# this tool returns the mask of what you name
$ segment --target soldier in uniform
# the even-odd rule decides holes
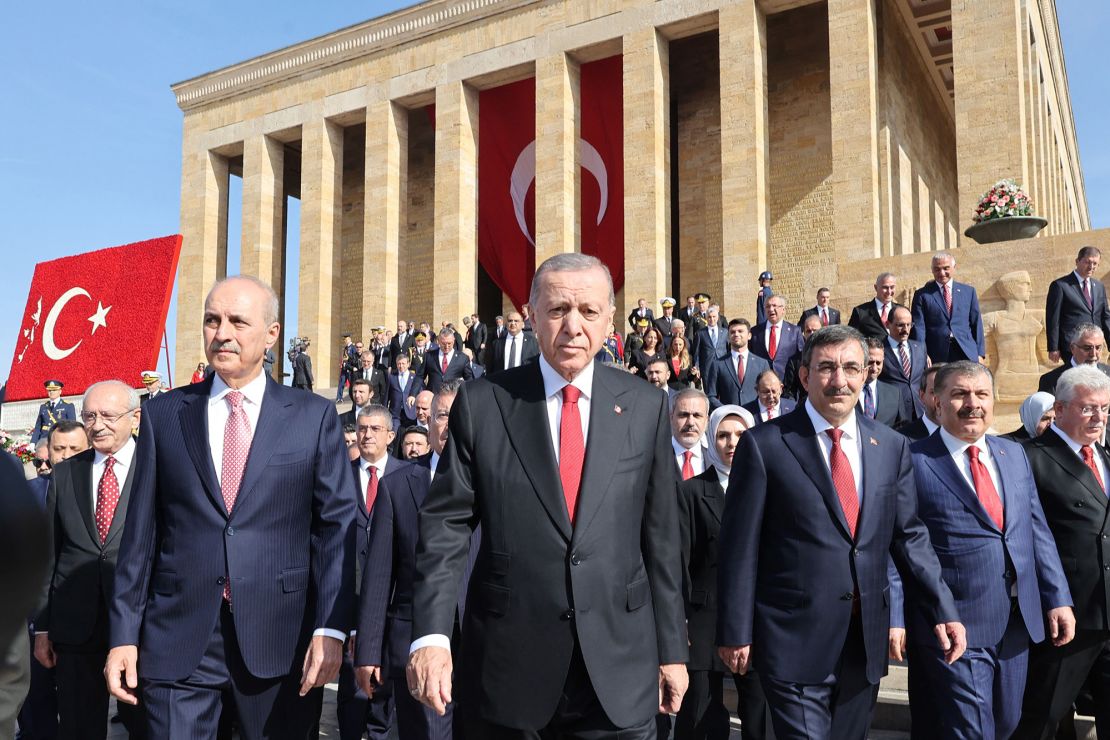
[[[33,428],[30,442],[33,447],[41,439],[46,438],[50,431],[57,422],[63,419],[76,420],[76,411],[74,405],[61,399],[61,392],[64,385],[60,380],[45,380],[44,385],[49,399],[40,406],[36,421]]]
[[[141,397],[141,403],[143,404],[151,399],[168,392],[167,388],[163,387],[161,375],[157,372],[153,370],[148,370],[141,373],[142,384],[147,388],[147,394]]]
[[[759,279],[760,288],[757,293],[756,310],[756,320],[755,324],[761,324],[766,322],[765,302],[774,295],[771,285],[773,281],[773,274],[769,271],[765,271],[760,274]]]
[[[416,332],[414,336],[414,345],[409,348],[409,352],[411,360],[410,365],[410,370],[417,378],[422,378],[424,374],[424,368],[425,356],[428,350],[427,340],[428,336],[427,332],[422,329]]]
[[[661,299],[662,315],[654,320],[654,324],[663,336],[665,346],[669,349],[672,333],[672,324],[678,319],[674,314],[674,310],[676,302],[674,298],[669,296]]]
[[[652,323],[648,318],[638,318],[634,324],[634,332],[629,335],[625,344],[624,350],[626,358],[630,356],[632,352],[642,349],[644,344],[643,337]]]

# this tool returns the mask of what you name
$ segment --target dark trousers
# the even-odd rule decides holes
[[[467,715],[464,721],[466,737],[484,740],[658,740],[658,730],[654,715],[635,727],[619,728],[610,721],[597,696],[585,666],[579,647],[576,643],[562,695],[557,705],[554,715],[546,726],[538,730],[523,730],[490,723],[477,716],[477,708],[461,708]]]
[[[145,680],[141,683],[142,701],[146,704],[150,736],[161,740],[199,740],[216,738],[225,697],[232,698],[236,707],[239,735],[242,740],[283,739],[304,740],[317,724],[322,706],[322,689],[313,689],[304,698],[298,695],[305,647],[298,647],[288,675],[264,680],[251,675],[243,663],[230,610],[225,604],[221,609],[202,659],[191,675],[180,681]]]
[[[730,714],[724,703],[724,681],[726,674],[718,671],[689,671],[689,686],[676,719],[674,737],[678,740],[725,740],[731,735]],[[769,740],[773,738],[769,709],[757,674],[753,670],[744,675],[730,674],[738,695],[738,714],[745,740]]]
[[[1063,721],[1072,722],[1073,704],[1089,676],[1099,738],[1110,737],[1110,632],[1102,630],[1078,630],[1073,641],[1063,647],[1053,647],[1049,639],[1032,646],[1029,655],[1029,671],[1023,698],[1021,720],[1013,737],[1017,740],[1040,739],[1051,740],[1056,734],[1058,725]]]
[[[30,661],[30,689],[18,717],[19,730],[16,736],[17,740],[55,740],[58,735],[58,708],[55,669],[48,669],[43,666],[31,654]],[[33,633],[30,638],[33,644]]]
[[[345,651],[343,664],[340,670],[336,698],[337,721],[341,740],[358,740],[364,736],[372,740],[386,740],[394,720],[395,713],[393,693],[388,685],[375,692],[372,700],[358,687],[353,666],[349,654]]]
[[[940,647],[917,643],[911,645],[907,660],[910,677],[910,704],[913,721],[911,737],[922,740],[940,737],[955,739],[979,740],[1010,737],[1018,724],[1028,668],[1029,638],[1019,611],[1015,607],[1011,612],[1008,627],[997,645],[985,648],[968,648],[960,659],[951,665],[946,664]],[[928,685],[928,696],[922,697],[918,692],[921,685]]]
[[[963,350],[955,338],[951,337],[949,341],[948,357],[946,362],[952,362],[965,360],[969,360],[974,362],[978,362],[978,357],[969,358]]]
[[[107,732],[109,697],[103,672],[108,652],[106,645],[101,645],[91,649],[55,644],[56,663],[55,674],[57,685],[57,703],[59,718],[58,735],[67,740],[104,740]],[[121,720],[131,738],[143,738],[147,737],[143,705],[133,706],[120,703],[118,709]]]
[[[868,682],[866,674],[866,655],[859,617],[853,617],[838,661],[833,673],[820,683],[806,684],[785,681],[761,674],[760,679],[770,711],[775,736],[781,740],[866,740],[879,685]]]
[[[406,678],[402,676],[385,681],[394,698],[396,705],[397,736],[403,740],[449,740],[460,738],[462,733],[456,733],[453,728],[455,720],[454,704],[448,704],[446,714],[441,717],[433,710],[412,697],[409,691]]]

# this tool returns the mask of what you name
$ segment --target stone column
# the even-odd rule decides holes
[[[462,82],[452,82],[436,88],[435,138],[434,253],[433,327],[438,329],[439,322],[447,320],[458,325],[462,316],[477,309],[477,171],[478,99],[477,91]]]
[[[1021,24],[1022,16],[1016,1],[984,2],[980,0],[952,0],[952,43],[955,98],[955,118],[959,200],[958,227],[961,243],[965,245],[973,243],[961,234],[969,226],[979,197],[996,181],[1003,178],[1015,178],[1023,187],[1029,183],[1029,168],[1026,159],[1026,128],[1020,44],[1027,42],[1028,29]],[[1004,122],[1006,136],[998,136],[999,122]]]
[[[406,197],[408,173],[408,111],[386,99],[373,103],[367,108],[365,159],[365,211],[363,241],[363,256],[362,295],[373,297],[364,300],[360,334],[368,348],[371,340],[370,329],[376,325],[395,326],[399,301],[399,247],[402,229],[406,222]]]
[[[227,158],[205,150],[190,151],[191,132],[187,117],[185,127],[185,151],[182,164],[181,213],[182,248],[177,273],[177,321],[174,375],[182,384],[192,375],[197,363],[205,359],[203,336],[203,308],[205,297],[215,281],[226,276],[228,195],[228,163]]]
[[[329,388],[338,378],[337,360],[339,339],[336,334],[344,329],[336,324],[340,311],[338,286],[335,279],[340,273],[341,243],[343,139],[343,128],[321,117],[305,123],[302,129],[301,197],[301,222],[298,333],[311,341],[309,352],[312,359],[316,388]]]
[[[721,126],[722,256],[723,294],[719,300],[731,316],[744,316],[752,293],[748,286],[755,285],[758,274],[767,267],[769,226],[768,179],[768,160],[766,19],[756,0],[740,0],[723,6],[719,13],[719,49]]]
[[[256,276],[270,284],[278,296],[280,306],[284,304],[285,259],[284,252],[284,144],[262,134],[244,140],[244,156],[242,194],[241,273]],[[273,350],[278,359],[274,366],[275,377],[280,383],[285,332],[284,328]]]
[[[536,68],[536,135],[535,232],[536,266],[554,254],[581,251],[580,200],[580,66],[563,52],[537,60]]]
[[[879,257],[881,253],[877,110],[877,52],[875,0],[828,0],[832,167],[831,179],[835,225],[834,252],[837,264],[866,256]]]
[[[670,247],[669,158],[669,46],[667,40],[651,27],[627,33],[623,38],[624,204],[624,288],[620,296],[614,323],[619,326],[630,308],[641,296],[652,303],[669,292]]]

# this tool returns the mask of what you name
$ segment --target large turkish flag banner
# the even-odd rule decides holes
[[[36,265],[8,380],[5,400],[14,401],[44,397],[43,381],[53,378],[64,382],[66,396],[82,393],[92,383],[115,378],[138,387],[142,370],[156,366],[182,241],[180,234],[53,260]]]
[[[615,290],[620,291],[624,281],[623,144],[623,61],[621,54],[585,64],[580,67],[581,133],[581,248],[583,253],[594,255],[607,265],[612,275]]]

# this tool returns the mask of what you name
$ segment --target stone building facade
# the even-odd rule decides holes
[[[478,91],[533,77],[536,89],[535,257],[580,249],[579,66],[618,53],[623,66],[624,278],[617,315],[624,316],[637,299],[709,291],[729,315],[751,316],[759,271],[773,269],[776,289],[798,307],[826,284],[842,308],[865,299],[877,265],[907,273],[906,285],[928,279],[927,252],[952,248],[988,288],[1017,263],[1032,259],[1036,275],[1066,272],[1074,234],[1090,228],[1053,0],[430,0],[406,9],[176,84],[172,87],[184,115],[181,230],[185,236],[178,276],[177,376],[188,376],[201,350],[201,303],[210,284],[226,273],[228,208],[242,207],[241,268],[280,287],[296,275],[299,333],[311,338],[320,383],[335,377],[341,330],[366,337],[370,327],[404,318],[454,321],[480,307],[486,319],[505,303],[477,261]],[[1032,250],[1038,241],[982,249],[962,236],[981,193],[1002,176],[1016,178],[1031,195],[1053,248]],[[285,261],[288,199],[300,199],[299,265]],[[242,205],[228,203],[230,177],[242,177]]]

